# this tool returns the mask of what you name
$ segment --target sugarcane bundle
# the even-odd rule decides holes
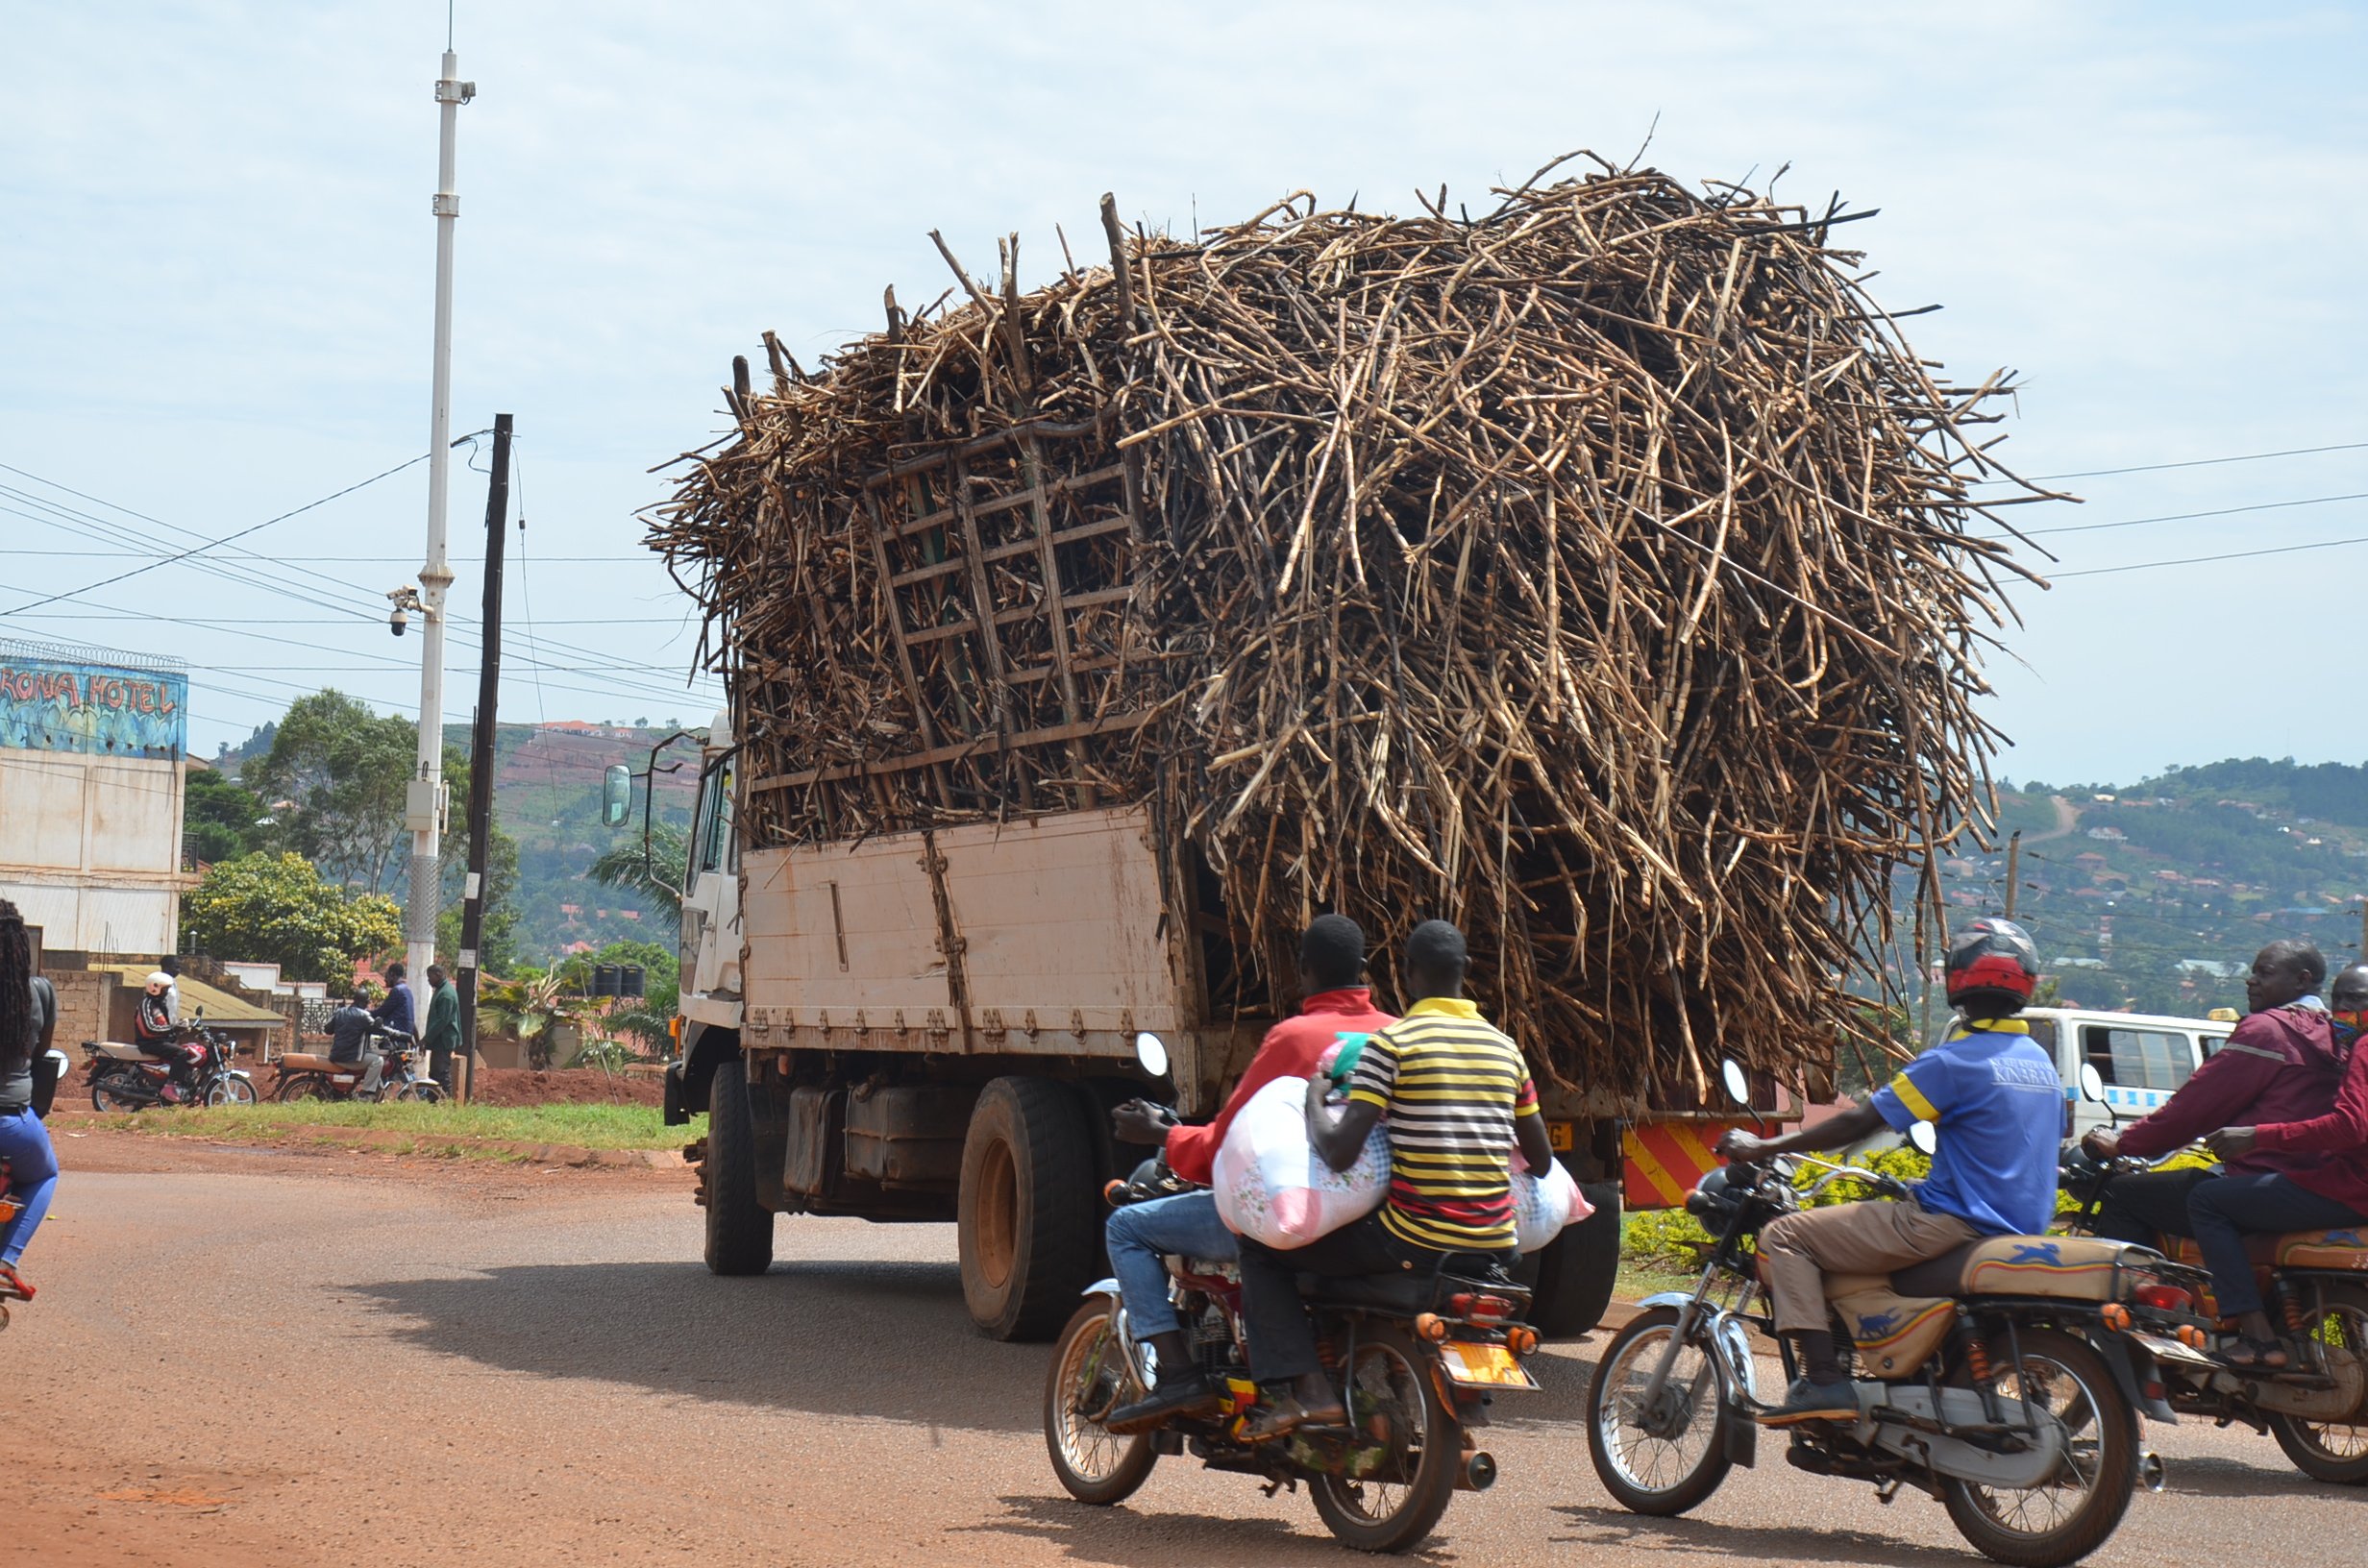
[[[1721,1051],[1780,1070],[1873,1037],[1845,983],[1894,943],[1895,908],[1936,909],[1933,852],[1984,822],[1990,748],[1978,659],[2020,577],[1994,508],[2036,495],[1982,450],[2010,379],[1949,385],[1909,347],[1833,235],[1852,215],[1599,163],[1580,179],[1534,177],[1475,218],[1440,196],[1412,218],[1321,209],[1305,194],[1192,242],[1122,231],[1103,204],[1111,261],[1021,292],[1016,237],[983,284],[946,251],[957,288],[911,318],[889,297],[887,326],[807,374],[767,334],[772,385],[727,392],[734,423],[651,515],[651,540],[708,615],[702,655],[736,688],[749,842],[803,843],[1021,814],[1147,801],[1207,869],[1239,951],[1278,979],[1303,920],[1327,908],[1359,918],[1383,950],[1419,918],[1453,919],[1471,936],[1481,996],[1554,1079],[1618,1090],[1698,1087]]]

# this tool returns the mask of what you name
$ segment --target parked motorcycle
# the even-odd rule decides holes
[[[2316,1481],[2356,1485],[2368,1484],[2368,1226],[2252,1237],[2251,1244],[2266,1305],[2284,1330],[2294,1360],[2284,1371],[2237,1371],[2200,1350],[2174,1343],[2149,1345],[2163,1368],[2167,1401],[2178,1411],[2209,1416],[2220,1424],[2242,1422],[2272,1436],[2297,1468]],[[2092,1233],[2100,1204],[2115,1177],[2154,1167],[2131,1157],[2099,1164],[2072,1144],[2060,1167],[2061,1188],[2084,1205],[2074,1228]],[[2202,1256],[2193,1239],[2159,1237],[2160,1251],[2178,1262],[2201,1265]],[[2095,1066],[2082,1070],[2082,1092],[2118,1120]],[[2210,1327],[2220,1315],[2206,1275],[2197,1291],[2195,1322]]]
[[[157,1105],[253,1105],[259,1097],[249,1073],[233,1066],[237,1046],[225,1033],[205,1027],[201,1017],[175,1027],[168,1038],[175,1043],[199,1046],[201,1055],[189,1070],[196,1089],[179,1086],[179,1097],[168,1097],[165,1090],[172,1082],[168,1064],[147,1055],[138,1045],[109,1041],[84,1041],[94,1111],[135,1111]]]
[[[1495,1463],[1472,1440],[1495,1390],[1537,1387],[1519,1360],[1537,1347],[1538,1334],[1522,1321],[1530,1293],[1501,1275],[1448,1273],[1312,1280],[1308,1294],[1325,1364],[1339,1384],[1350,1420],[1341,1429],[1302,1428],[1286,1439],[1252,1445],[1239,1436],[1261,1398],[1246,1355],[1239,1274],[1231,1263],[1172,1257],[1170,1291],[1196,1359],[1223,1397],[1216,1413],[1175,1418],[1151,1431],[1121,1436],[1101,1426],[1108,1412],[1149,1389],[1157,1371],[1150,1347],[1135,1338],[1115,1279],[1095,1284],[1056,1342],[1044,1400],[1044,1430],[1054,1472],[1069,1494],[1089,1505],[1111,1506],[1139,1489],[1161,1456],[1190,1453],[1209,1469],[1259,1476],[1270,1493],[1305,1482],[1325,1527],[1347,1547],[1377,1553],[1405,1552],[1428,1535],[1459,1489],[1484,1490],[1495,1481]],[[1155,1159],[1106,1193],[1115,1206],[1193,1190]]]
[[[279,1057],[272,1097],[277,1101],[319,1100],[333,1101],[364,1098],[361,1090],[367,1067],[360,1062],[340,1062],[325,1055],[290,1052]],[[401,1030],[382,1029],[373,1036],[374,1047],[385,1056],[380,1084],[371,1098],[376,1103],[397,1102],[440,1103],[446,1096],[442,1086],[421,1071],[422,1054],[414,1037]]]
[[[2086,1237],[1988,1237],[1887,1277],[1829,1277],[1836,1335],[1859,1394],[1857,1422],[1808,1422],[1788,1429],[1788,1462],[1808,1473],[1872,1482],[1885,1504],[1909,1486],[1940,1500],[1961,1534],[1986,1556],[2020,1568],[2056,1568],[2091,1553],[2117,1528],[2140,1479],[2158,1485],[2160,1462],[2139,1449],[2138,1411],[2168,1421],[2153,1350],[2129,1332],[2135,1311],[2169,1315],[2190,1304],[2195,1273],[2150,1251]],[[1764,1227],[1838,1183],[1855,1180],[1888,1197],[1906,1196],[1906,1185],[1860,1167],[1791,1155],[1762,1164],[1732,1164],[1703,1179],[1685,1205],[1716,1237],[1693,1291],[1655,1294],[1606,1347],[1586,1403],[1587,1434],[1593,1466],[1608,1490],[1631,1511],[1679,1515],[1710,1498],[1735,1465],[1755,1463],[1761,1399],[1749,1332],[1774,1333],[1752,1242]],[[1729,1095],[1747,1108],[1747,1083],[1732,1061],[1723,1069]],[[1780,1339],[1786,1384],[1799,1374],[1791,1343]],[[1794,1182],[1795,1167],[1822,1171],[1804,1188]]]

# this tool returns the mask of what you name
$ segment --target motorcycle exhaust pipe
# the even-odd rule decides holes
[[[1455,1489],[1463,1491],[1481,1492],[1488,1490],[1494,1484],[1498,1473],[1496,1463],[1491,1455],[1484,1451],[1475,1451],[1464,1457],[1464,1462],[1456,1477]]]
[[[2138,1469],[2138,1482],[2150,1493],[2160,1493],[2165,1487],[2165,1465],[2158,1454],[2149,1451],[2142,1457]]]

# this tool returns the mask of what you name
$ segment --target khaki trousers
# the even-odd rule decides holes
[[[1778,1333],[1816,1332],[1830,1325],[1823,1280],[1826,1274],[1882,1275],[1940,1255],[1976,1238],[1980,1233],[1969,1223],[1955,1216],[1927,1212],[1912,1199],[1893,1201],[1863,1201],[1787,1214],[1766,1226],[1760,1238],[1761,1272],[1772,1298],[1775,1328]]]

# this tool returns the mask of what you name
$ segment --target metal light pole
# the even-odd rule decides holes
[[[446,554],[447,501],[450,446],[450,374],[454,246],[458,205],[456,187],[456,109],[474,97],[475,84],[456,80],[457,57],[448,46],[433,93],[440,109],[438,188],[432,203],[437,228],[427,550],[419,579],[423,601],[423,644],[417,774],[407,789],[406,824],[412,835],[407,919],[407,968],[415,991],[427,967],[434,960],[435,929],[440,901],[439,840],[445,810],[442,753],[444,601],[454,578]]]

